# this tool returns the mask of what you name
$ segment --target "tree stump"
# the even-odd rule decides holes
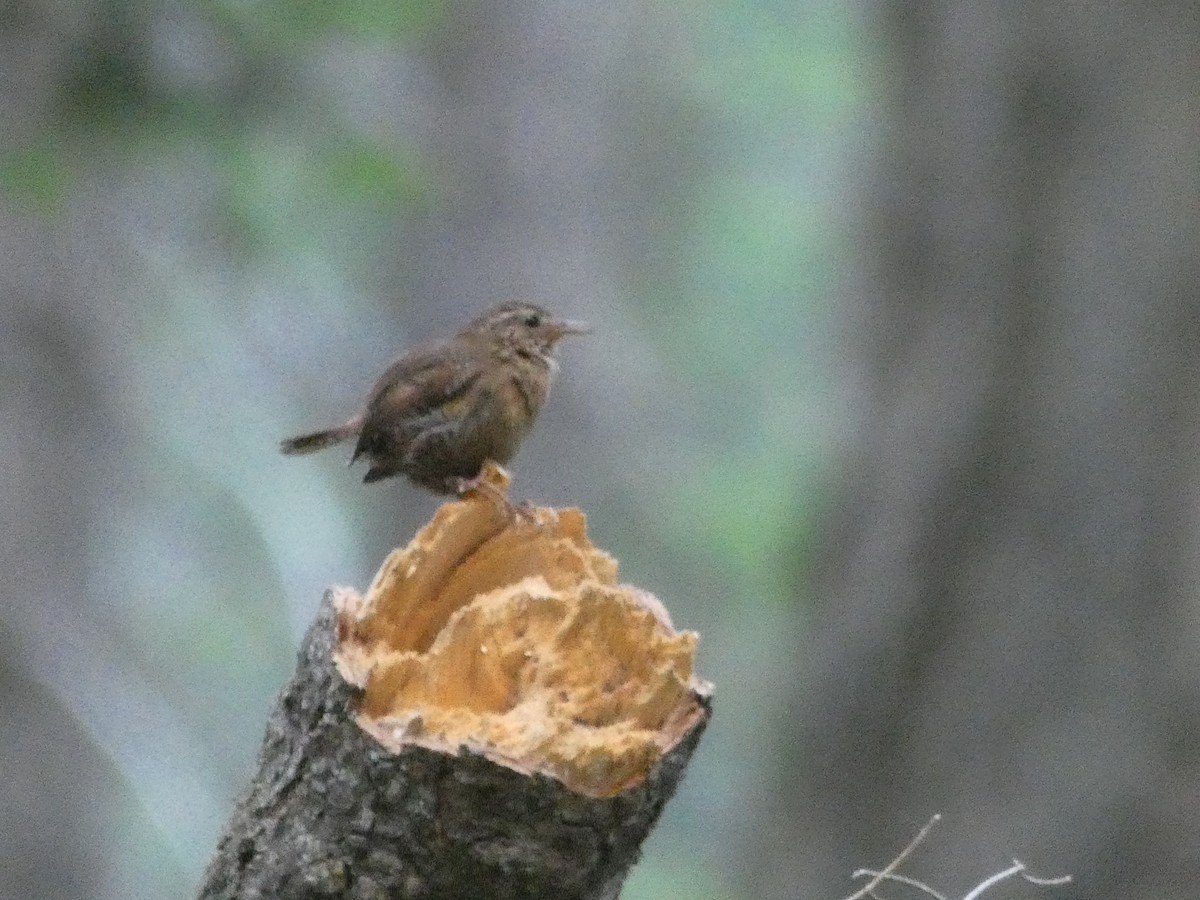
[[[710,716],[711,687],[691,672],[697,635],[674,630],[663,606],[651,595],[616,582],[616,562],[588,542],[583,515],[576,510],[513,510],[485,496],[446,504],[408,547],[390,554],[364,596],[345,588],[328,590],[300,651],[298,665],[268,722],[257,776],[235,810],[200,889],[200,898],[615,898],[646,837],[678,783]]]

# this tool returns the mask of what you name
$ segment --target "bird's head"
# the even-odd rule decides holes
[[[509,303],[493,308],[472,321],[464,330],[464,334],[483,335],[496,349],[515,354],[519,358],[551,363],[553,351],[558,341],[568,335],[590,333],[590,327],[584,322],[557,318],[538,305],[527,303]]]

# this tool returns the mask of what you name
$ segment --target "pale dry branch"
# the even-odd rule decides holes
[[[948,900],[948,898],[925,883],[913,878],[895,873],[883,872],[866,869],[861,869],[852,874],[852,878],[869,877],[876,879],[875,884],[885,880],[908,885],[918,889],[937,900]],[[876,897],[872,889],[870,896]]]
[[[1027,872],[1025,865],[1018,860],[1014,860],[1013,866],[995,874],[986,879],[964,896],[962,900],[975,900],[994,885],[1019,873],[1025,881],[1040,886],[1052,886],[1066,884],[1071,882],[1072,876],[1068,875],[1049,878],[1042,878],[1031,875]]]
[[[846,898],[844,900],[860,900],[868,895],[903,863],[908,857],[924,840],[932,828],[941,818],[941,814],[934,814],[913,839],[887,867],[880,872],[862,889]]]
[[[861,889],[844,900],[861,900],[865,897],[880,900],[875,891],[883,882],[904,884],[917,889],[935,900],[947,900],[946,896],[925,883],[914,878],[900,874],[896,871],[900,866],[925,839],[933,826],[941,819],[940,814],[935,814],[892,862],[882,870],[858,869],[852,875],[852,879],[866,877],[872,879]],[[962,900],[978,900],[988,890],[997,884],[1016,875],[1020,875],[1028,883],[1039,886],[1056,886],[1070,883],[1073,876],[1040,877],[1030,874],[1023,863],[1014,859],[1013,865],[986,878],[964,895]]]
[[[976,900],[987,890],[996,884],[1018,873],[1023,869],[1019,863],[1011,867],[988,877],[963,897],[963,900]]]
[[[1072,880],[1072,875],[1067,875],[1052,877],[1040,877],[1030,874],[1018,860],[1014,860],[1015,864],[1022,865],[1021,877],[1026,881],[1032,884],[1040,886],[1056,886],[1070,883]]]

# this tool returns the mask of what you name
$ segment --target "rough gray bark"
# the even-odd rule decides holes
[[[908,871],[956,896],[1014,854],[1038,871],[1076,876],[1052,898],[1186,900],[1200,891],[1196,825],[1200,820],[1200,619],[1197,615],[1198,478],[1200,419],[1200,180],[1200,22],[1192,1],[1131,5],[967,2],[879,4],[895,61],[882,123],[881,175],[868,199],[867,283],[862,294],[860,344],[871,395],[858,454],[850,460],[815,594],[824,606],[796,655],[795,698],[774,815],[763,818],[762,843],[775,849],[777,862],[752,873],[756,897],[837,897],[849,893],[849,872],[860,866],[883,866],[933,811],[946,816]]]
[[[340,677],[331,661],[336,621],[328,592],[300,652],[296,673],[282,693],[268,723],[257,775],[226,828],[199,894],[200,898],[352,898],[356,900],[485,898],[555,898],[589,900],[615,898],[646,837],[676,787],[706,723],[706,718],[661,761],[644,784],[608,800],[578,796],[550,778],[525,776],[466,751],[454,758],[416,747],[393,756],[360,730],[351,716],[355,690]]]

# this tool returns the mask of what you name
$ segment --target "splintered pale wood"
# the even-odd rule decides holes
[[[674,630],[661,604],[648,593],[617,583],[616,561],[590,543],[580,511],[537,509],[514,519],[488,497],[446,504],[411,543],[388,557],[365,595],[343,590],[334,598],[339,618],[335,662],[344,679],[362,689],[357,723],[385,747],[394,751],[414,745],[453,755],[463,746],[515,771],[551,776],[575,792],[594,797],[612,796],[642,782],[656,763],[707,715],[705,703],[710,687],[692,674],[697,635]]]

